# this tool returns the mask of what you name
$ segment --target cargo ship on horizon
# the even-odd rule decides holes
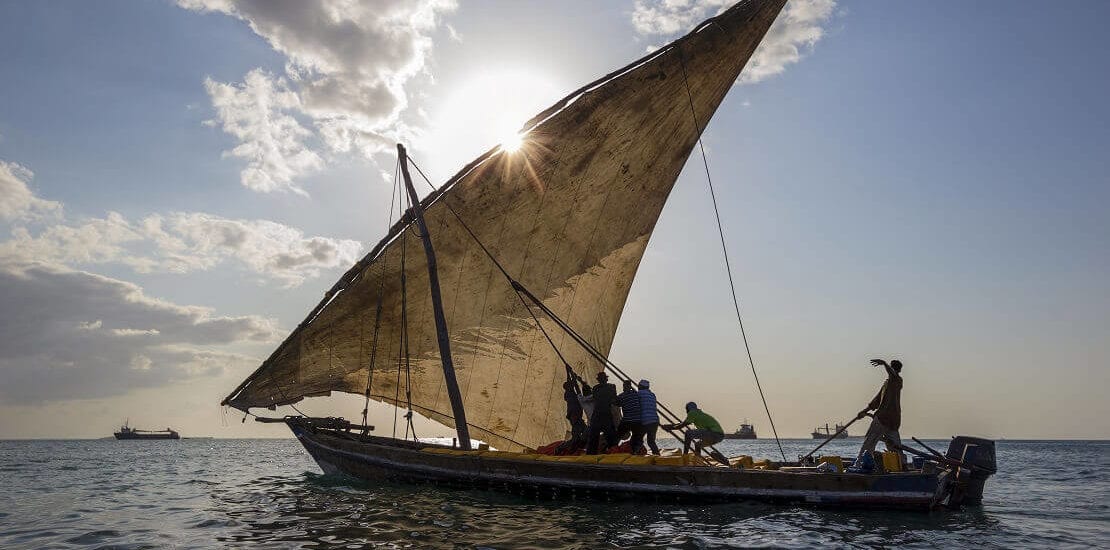
[[[175,440],[180,439],[179,433],[167,427],[165,430],[143,430],[129,427],[129,421],[126,421],[119,431],[114,433],[115,440],[157,440],[168,439]]]

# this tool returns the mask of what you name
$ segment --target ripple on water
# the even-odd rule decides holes
[[[662,548],[771,547],[858,547],[890,545],[939,547],[1110,546],[1106,531],[1109,488],[1110,446],[1074,444],[1067,446],[1007,442],[998,448],[1001,463],[1035,465],[1020,471],[1005,470],[988,484],[988,504],[983,508],[928,514],[845,512],[745,503],[693,507],[651,502],[541,502],[509,495],[386,484],[361,484],[345,478],[322,475],[294,440],[258,441],[187,441],[174,445],[119,446],[116,442],[49,442],[50,449],[37,442],[0,442],[0,467],[10,488],[0,503],[0,548],[56,546],[109,547],[314,547],[375,546],[382,547],[595,548],[605,546]],[[1053,453],[1082,468],[1065,472],[1040,466],[1037,458]],[[75,456],[88,467],[75,474]],[[49,452],[57,460],[30,460]],[[809,442],[786,443],[805,451]],[[746,451],[764,457],[770,452]]]

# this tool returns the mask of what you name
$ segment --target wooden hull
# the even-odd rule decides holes
[[[489,489],[543,498],[650,498],[661,501],[722,501],[745,500],[825,506],[928,510],[942,501],[947,494],[947,473],[908,473],[876,475],[786,472],[698,466],[636,466],[521,460],[487,456],[434,454],[420,449],[421,444],[309,427],[290,422],[291,429],[325,473],[346,475],[365,481],[384,480]]]

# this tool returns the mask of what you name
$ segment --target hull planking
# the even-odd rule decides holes
[[[915,472],[878,475],[786,472],[699,466],[636,466],[523,460],[491,456],[430,453],[420,449],[435,446],[310,427],[291,422],[289,427],[326,474],[347,476],[366,481],[393,481],[485,489],[543,498],[593,498],[604,500],[647,497],[660,501],[734,501],[747,500],[780,503],[796,503],[817,506],[928,510],[940,503],[947,494],[949,472],[925,473]]]

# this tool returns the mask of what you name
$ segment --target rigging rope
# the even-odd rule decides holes
[[[602,364],[603,368],[612,371],[622,382],[633,380],[627,374],[558,316],[522,285],[511,276],[494,256],[444,197],[443,203],[454,216],[469,235],[507,280],[518,296],[555,352],[565,365],[569,365],[526,301],[525,296],[551,319],[581,347]],[[682,420],[661,402],[657,402],[660,416],[669,421],[676,424]],[[433,189],[437,189],[429,179],[410,157],[409,162]],[[727,463],[727,459],[716,450],[715,445],[705,447],[711,450],[717,459]],[[677,439],[684,440],[672,430],[665,430]],[[684,430],[678,429],[679,434],[685,434]]]
[[[406,278],[405,274],[406,262],[407,237],[408,229],[406,228],[401,237],[400,272],[401,296],[402,296],[401,311],[402,318],[401,337],[399,340],[397,374],[395,382],[393,438],[396,439],[396,431],[400,384],[401,369],[404,351],[404,343],[406,324],[404,321],[406,314],[406,294],[405,290]],[[403,209],[403,203],[398,206]],[[402,201],[406,200],[402,197]]]
[[[378,339],[383,305],[383,297],[385,278],[385,264],[383,260],[380,272],[380,282],[376,307],[375,320],[373,339],[374,343],[371,352],[365,396],[364,408],[362,412],[362,426],[368,425],[368,411],[377,350],[379,341]],[[387,229],[392,226],[393,212],[398,187],[399,169],[399,158],[395,168],[395,173],[393,189],[391,193],[391,203],[389,208]],[[359,360],[361,364],[362,352],[361,329],[360,323],[360,353]]]
[[[697,141],[703,162],[719,234],[720,242],[729,283],[732,299],[742,338],[753,376],[769,421],[776,443],[785,462],[787,460],[765,396],[761,386],[742,318],[739,302],[729,260],[725,237],[713,184],[705,150],[702,140],[702,128],[698,120],[693,98],[688,81],[685,60],[680,47],[674,49],[678,54],[683,75],[684,83],[687,93],[692,117],[698,137]]]

